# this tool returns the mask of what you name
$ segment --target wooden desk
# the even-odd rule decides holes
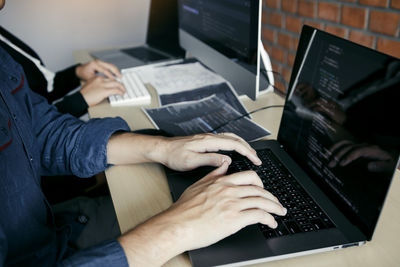
[[[255,265],[253,266],[274,266],[279,267],[294,266],[298,267],[345,266],[400,266],[400,240],[399,236],[400,226],[400,172],[397,171],[388,196],[372,242],[360,247],[354,247],[341,250],[317,254]],[[139,164],[126,166],[115,166],[106,171],[107,178],[120,227],[123,233],[152,216],[169,207],[172,202],[167,182],[162,167],[157,164]],[[88,110],[91,117],[108,117],[121,116],[127,121],[132,130],[147,128],[153,128],[151,123],[140,109],[136,107],[111,107],[106,101]],[[254,120],[262,125],[272,132],[271,138],[276,138],[282,112],[282,108],[274,108],[259,112],[253,115]],[[248,99],[243,100],[244,105],[251,111],[258,107],[277,104],[283,104],[284,100],[275,94],[265,94],[255,102]],[[173,267],[190,266],[190,262],[186,254],[175,257],[165,265]],[[158,106],[154,90],[150,88],[152,96],[152,102],[150,106],[154,107]],[[85,60],[84,54],[77,54],[76,58]]]

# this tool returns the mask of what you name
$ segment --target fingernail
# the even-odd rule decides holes
[[[277,228],[278,224],[275,220],[273,227],[272,226],[273,229]]]
[[[283,215],[286,215],[287,213],[287,209],[285,208],[283,208]]]

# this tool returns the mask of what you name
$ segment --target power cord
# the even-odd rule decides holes
[[[252,111],[242,115],[234,119],[228,121],[216,127],[209,131],[211,133],[215,133],[216,131],[232,122],[239,120],[252,114],[257,112],[271,108],[277,108],[284,107],[284,105],[272,105],[270,106],[265,106]],[[287,84],[282,74],[276,71],[270,70],[261,70],[263,74],[266,78],[268,78],[267,73],[270,72],[274,74],[278,75],[278,76],[284,85],[285,92],[287,92]],[[276,86],[272,85],[271,85],[274,89],[279,91],[279,90]]]
[[[278,76],[280,81],[283,83],[284,87],[285,94],[286,92],[287,94],[288,87],[287,83],[285,79],[281,73],[276,71],[270,70],[265,70],[261,69],[261,73],[268,79],[268,77],[267,73],[270,72],[277,75]],[[274,88],[274,89],[280,91],[279,88],[278,88],[274,85],[269,84]]]
[[[277,108],[284,107],[284,105],[272,105],[270,106],[265,106],[252,111],[242,115],[234,119],[228,121],[216,127],[209,131],[210,133],[214,133],[221,128],[227,125],[232,122],[236,121],[254,113],[271,108]]]

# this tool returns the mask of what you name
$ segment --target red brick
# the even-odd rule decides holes
[[[290,13],[296,13],[297,11],[297,0],[282,0],[281,5],[283,11]]]
[[[263,8],[262,13],[262,24],[267,24],[267,21],[268,13],[265,8],[264,10]]]
[[[271,58],[279,62],[284,63],[285,63],[285,50],[282,49],[277,47],[271,47],[270,53],[269,54]]]
[[[382,7],[387,7],[388,5],[388,0],[359,0],[359,4],[367,5],[371,6]]]
[[[366,10],[365,8],[361,8],[348,6],[343,6],[342,9],[342,16],[341,23],[350,26],[358,28],[363,28],[365,27],[366,15]]]
[[[305,21],[304,25],[305,24],[315,28],[322,30],[324,30],[324,25],[322,23],[310,21]]]
[[[400,9],[400,0],[392,0],[391,7],[393,8]]]
[[[345,2],[353,2],[353,3],[357,1],[358,0],[340,0],[338,1]]]
[[[290,80],[291,74],[291,69],[287,68],[283,68],[282,71],[282,75],[286,82],[286,84],[288,84]]]
[[[373,11],[371,11],[370,15],[369,28],[371,31],[388,35],[395,36],[397,32],[399,23],[400,23],[400,14],[393,13],[389,12]]]
[[[262,35],[264,39],[272,43],[275,43],[275,31],[270,29],[266,27],[263,27],[262,31]]]
[[[265,0],[265,3],[267,7],[272,8],[273,8],[277,9],[279,6],[279,0]]]
[[[296,39],[293,37],[287,34],[283,33],[278,33],[278,42],[279,46],[283,47],[289,50],[294,50],[296,46]]]
[[[278,89],[282,94],[286,94],[286,89],[283,83],[276,79],[275,80],[275,89]]]
[[[295,58],[295,54],[293,53],[288,53],[287,58],[287,63],[291,68],[294,64]],[[296,46],[297,48],[297,43]]]
[[[389,39],[379,38],[377,44],[377,50],[388,54],[398,58],[400,58],[400,41],[388,40]]]
[[[325,2],[320,2],[318,6],[318,17],[322,19],[328,20],[330,21],[339,22],[339,12],[340,12],[338,4],[329,3]]]
[[[340,27],[329,25],[328,24],[325,28],[325,32],[326,30],[327,32],[340,37],[343,38],[345,38],[346,37],[347,29]]]
[[[282,69],[282,66],[281,65],[276,63],[272,61],[271,63],[273,71],[275,71],[281,73]]]
[[[298,14],[302,16],[315,18],[316,3],[315,1],[299,0],[298,5]]]
[[[362,32],[351,30],[349,36],[349,40],[354,42],[368,47],[373,48],[373,45],[375,37],[364,33]]]
[[[286,16],[285,22],[287,30],[296,33],[300,33],[302,25],[301,19],[296,17],[290,16]]]
[[[281,28],[282,26],[282,15],[278,13],[272,12],[268,12],[267,15],[267,24],[268,24]]]

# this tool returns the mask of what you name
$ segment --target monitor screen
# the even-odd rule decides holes
[[[398,100],[400,96],[400,60],[391,57],[317,30],[305,26],[300,42],[291,84],[282,119],[278,139],[285,149],[344,213],[370,238],[376,225],[392,176],[398,161],[400,146],[400,131],[398,125]]]
[[[259,85],[260,51],[259,47],[260,41],[260,33],[261,1],[257,0],[179,0],[179,18],[180,40],[182,47],[209,67],[221,75],[230,82],[239,94],[247,94],[250,98],[255,99]]]
[[[178,36],[178,15],[177,0],[151,0],[150,7],[148,25],[147,36],[146,43],[152,47],[153,47],[177,57],[184,57],[184,52],[179,45]]]
[[[180,27],[231,59],[235,59],[242,61],[255,69],[254,63],[256,63],[257,43],[258,39],[257,34],[257,15],[258,8],[251,6],[258,4],[257,1],[245,0],[222,0],[218,1],[208,0],[203,1],[189,0],[183,0],[180,12]]]

